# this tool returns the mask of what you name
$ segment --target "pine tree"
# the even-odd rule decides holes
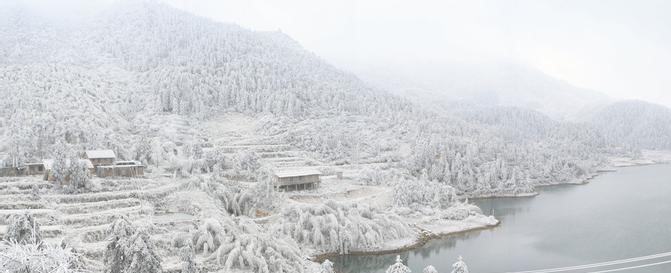
[[[452,273],[469,273],[468,268],[468,267],[461,256],[459,256],[458,261],[452,265],[453,268]]]
[[[386,273],[411,273],[411,271],[407,266],[402,263],[402,258],[401,260],[400,255],[397,255],[396,259],[396,263],[390,266],[386,271]]]
[[[423,273],[438,273],[438,271],[431,265],[428,266],[423,269]]]

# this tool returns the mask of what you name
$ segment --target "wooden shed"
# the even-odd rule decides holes
[[[26,175],[43,175],[45,171],[45,167],[43,162],[37,162],[33,163],[27,163],[26,166]]]
[[[94,167],[103,166],[107,166],[114,165],[116,158],[114,151],[110,150],[88,150],[85,152],[88,160],[90,160]]]
[[[299,170],[281,170],[275,171],[274,176],[274,183],[276,188],[283,191],[315,189],[319,187],[320,183],[320,178],[318,177],[322,174],[318,170],[310,169],[301,169]]]
[[[144,176],[144,170],[145,166],[138,164],[134,164],[130,165],[126,164],[124,165],[100,166],[96,167],[96,175],[99,177],[139,177]]]

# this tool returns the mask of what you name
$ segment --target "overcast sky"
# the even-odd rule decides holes
[[[671,1],[663,0],[518,0],[493,1],[467,0],[458,1],[446,0],[330,0],[159,0],[175,7],[219,21],[234,23],[255,30],[281,30],[298,41],[309,50],[340,67],[358,67],[373,64],[400,64],[419,61],[463,61],[467,62],[500,61],[520,63],[534,67],[577,86],[589,88],[620,98],[638,98],[671,106],[671,78],[668,66],[671,62]],[[69,6],[60,0],[57,5],[44,5],[52,0],[24,0],[40,3],[48,9],[63,8]],[[94,2],[110,2],[115,0],[85,0],[86,6]]]

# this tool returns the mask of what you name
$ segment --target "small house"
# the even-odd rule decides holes
[[[315,189],[319,187],[320,183],[320,178],[321,172],[316,170],[308,169],[304,169],[302,170],[279,170],[274,173],[274,183],[276,188],[284,191],[297,190],[304,190]]]
[[[110,150],[88,150],[85,152],[88,160],[90,160],[94,167],[103,166],[107,166],[114,165],[116,158],[114,151]]]
[[[26,166],[26,175],[40,175],[44,174],[45,170],[45,167],[43,162],[38,162],[34,163],[28,163],[24,166]]]

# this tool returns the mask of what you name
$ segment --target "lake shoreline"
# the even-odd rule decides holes
[[[326,260],[333,257],[342,256],[378,256],[392,254],[416,249],[425,245],[432,240],[448,238],[450,236],[462,234],[470,232],[491,229],[500,225],[502,221],[497,221],[497,223],[492,225],[485,225],[463,229],[458,231],[435,234],[426,230],[420,229],[419,236],[412,244],[407,245],[397,248],[384,249],[380,250],[360,251],[352,251],[346,254],[330,253],[324,253],[316,255],[310,259],[314,262],[321,263]]]
[[[498,220],[496,224],[485,224],[452,232],[438,233],[433,233],[427,230],[420,229],[419,236],[415,239],[413,243],[401,246],[378,250],[366,250],[352,251],[347,254],[331,253],[323,253],[315,255],[309,259],[315,262],[320,263],[327,259],[340,256],[378,256],[392,254],[417,249],[427,244],[432,240],[441,239],[456,235],[463,234],[470,232],[483,230],[492,229],[501,225],[502,221]],[[611,165],[604,166],[596,170],[596,172],[588,176],[564,183],[537,185],[538,188],[555,186],[578,185],[586,185],[592,180],[605,173],[616,172],[621,168],[649,166],[650,165],[662,165],[671,163],[667,161],[643,160],[632,160],[622,164],[615,164],[611,161]],[[469,197],[469,199],[481,200],[497,198],[532,198],[541,194],[536,191],[531,193],[513,194],[505,194],[501,196],[485,196]],[[619,163],[623,163],[621,160]]]

